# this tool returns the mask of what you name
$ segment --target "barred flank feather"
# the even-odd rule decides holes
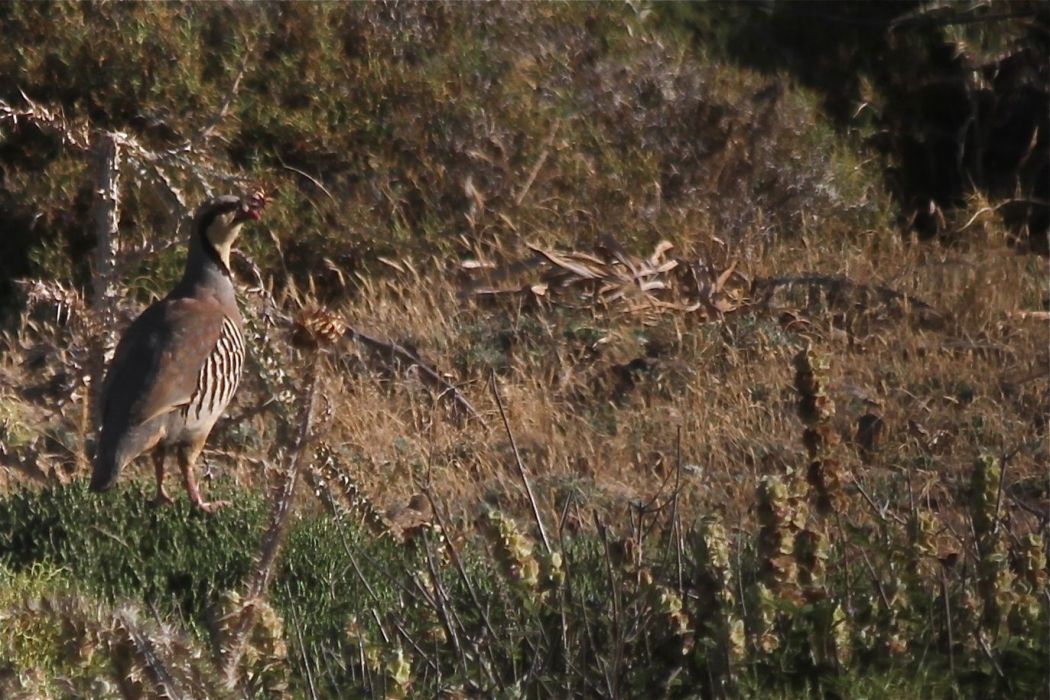
[[[236,323],[228,318],[224,318],[219,338],[214,349],[208,356],[199,373],[195,390],[185,410],[188,417],[198,420],[203,416],[215,415],[227,405],[237,389],[244,360],[245,347],[243,337]]]

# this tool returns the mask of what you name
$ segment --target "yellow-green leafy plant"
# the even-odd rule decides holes
[[[746,648],[746,637],[743,623],[736,611],[735,578],[731,560],[730,543],[721,518],[717,516],[705,516],[696,529],[693,550],[696,562],[693,584],[696,601],[693,614],[697,628],[696,653],[711,675],[731,682],[733,666],[743,660]]]
[[[1023,645],[1031,648],[1037,644],[1037,636],[1047,621],[1046,589],[1047,581],[1045,541],[1040,533],[1030,533],[1021,538],[1015,547],[1014,554],[1016,577],[1014,584],[1016,594],[1015,603],[1010,612],[1008,620],[1011,633],[1021,641]]]
[[[497,510],[491,509],[479,517],[478,524],[489,546],[498,567],[511,588],[523,594],[532,594],[537,591],[540,581],[540,564],[533,552],[534,543],[518,529],[517,524]]]
[[[798,584],[798,565],[795,555],[795,545],[797,534],[804,529],[808,511],[804,497],[799,494],[796,480],[787,480],[777,475],[765,475],[759,482],[756,492],[756,512],[759,528],[756,544],[757,566],[756,579],[749,592],[752,646],[762,652],[769,653],[779,648],[783,642],[778,629],[790,616],[786,611],[800,606],[803,600]]]
[[[1009,566],[1009,554],[1000,518],[1007,507],[1001,496],[1001,465],[992,457],[985,455],[976,460],[973,468],[970,487],[970,513],[977,553],[976,571],[977,575],[977,591],[981,605],[980,621],[983,632],[993,641],[999,637],[1015,598],[1013,583],[1014,575]]]

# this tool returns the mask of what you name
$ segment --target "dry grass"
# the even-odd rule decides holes
[[[865,462],[851,455],[849,469],[863,481],[914,468],[932,483],[950,484],[983,452],[1011,456],[1007,485],[1039,477],[1046,458],[1047,359],[1045,322],[1012,316],[1010,312],[1039,308],[1046,262],[986,241],[968,250],[894,241],[885,235],[842,244],[840,251],[804,239],[778,243],[744,269],[750,278],[843,274],[858,284],[884,285],[924,301],[944,315],[937,328],[875,308],[851,308],[807,289],[780,294],[770,306],[739,309],[720,320],[705,320],[697,313],[667,312],[644,323],[629,315],[598,307],[571,309],[519,297],[494,302],[462,297],[456,270],[433,260],[369,282],[337,311],[357,328],[401,342],[460,387],[484,416],[485,423],[457,418],[410,370],[378,369],[364,349],[344,345],[320,365],[323,398],[332,415],[325,439],[351,468],[356,481],[384,507],[406,503],[427,474],[442,499],[464,517],[485,499],[520,509],[524,502],[487,380],[493,366],[527,465],[535,475],[545,505],[556,511],[570,492],[592,505],[621,509],[632,501],[648,501],[678,467],[678,432],[684,477],[683,498],[700,513],[723,509],[729,521],[744,524],[757,477],[800,461],[790,382],[790,359],[805,341],[832,357],[831,392],[839,408],[833,425],[850,443],[861,415],[871,411],[885,421],[877,452]],[[4,383],[10,396],[21,387],[22,398],[4,402],[11,449],[37,438],[19,435],[36,430],[51,436],[77,432],[77,410],[63,410],[57,423],[46,413],[60,369],[50,365],[34,376],[32,359],[47,343],[28,321],[4,361]],[[273,448],[263,437],[268,421],[265,410],[254,419],[259,436],[243,441],[247,426],[219,432],[211,461],[237,453],[237,480],[249,488],[261,488],[259,469]],[[261,400],[250,380],[230,413],[252,409]],[[283,334],[271,333],[268,342],[282,352]],[[77,462],[69,454],[58,456],[68,472]]]
[[[719,321],[703,321],[694,314],[669,312],[647,325],[600,308],[569,309],[511,299],[492,304],[461,297],[454,270],[431,261],[371,283],[337,311],[355,327],[402,343],[460,387],[484,416],[485,424],[455,418],[438,397],[408,371],[378,370],[364,350],[345,346],[321,365],[324,398],[333,414],[325,437],[363,489],[385,508],[406,503],[426,477],[455,512],[467,517],[485,500],[524,513],[524,497],[486,380],[493,366],[527,465],[534,474],[545,506],[558,513],[570,494],[593,506],[622,511],[631,501],[649,501],[679,467],[677,434],[681,434],[682,497],[694,513],[723,510],[729,522],[746,526],[757,477],[800,463],[801,452],[790,381],[791,358],[806,341],[832,358],[831,392],[839,409],[832,423],[848,444],[854,442],[859,417],[872,412],[885,422],[875,453],[864,458],[851,448],[847,467],[860,481],[892,482],[910,469],[928,489],[950,489],[980,454],[1010,455],[1007,485],[1040,478],[1046,457],[1047,361],[1045,322],[1011,316],[1012,311],[1038,308],[1046,261],[1013,253],[1006,245],[984,244],[974,250],[884,241],[884,251],[870,243],[853,243],[840,252],[802,241],[777,244],[746,271],[753,278],[808,274],[843,275],[860,284],[882,284],[927,302],[945,317],[937,328],[875,308],[843,308],[838,302],[796,292],[776,299],[777,308],[742,309]],[[229,452],[237,446],[228,433],[219,444]],[[250,467],[241,482],[259,484]],[[245,391],[241,408],[259,399]],[[266,444],[255,457],[265,462]]]

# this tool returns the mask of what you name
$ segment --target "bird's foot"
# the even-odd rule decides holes
[[[202,511],[206,513],[214,513],[220,509],[231,505],[230,501],[221,500],[219,501],[206,502],[201,500],[195,502],[195,506]]]
[[[150,502],[150,506],[157,507],[169,506],[173,504],[173,500],[162,488]]]

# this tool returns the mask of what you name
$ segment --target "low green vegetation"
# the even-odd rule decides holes
[[[160,674],[185,698],[229,692],[215,677],[231,620],[251,609],[255,616],[235,682],[248,693],[335,696],[348,687],[379,697],[487,694],[539,696],[608,695],[786,697],[807,691],[823,697],[1037,696],[1043,689],[1049,628],[1045,547],[1041,535],[1010,530],[999,492],[1002,465],[986,458],[975,463],[961,505],[973,528],[975,552],[954,550],[924,504],[901,513],[876,508],[858,521],[843,483],[837,440],[827,426],[835,404],[827,397],[827,359],[807,350],[796,357],[795,388],[809,462],[763,478],[754,495],[757,531],[733,531],[717,516],[683,517],[672,487],[633,507],[633,532],[617,538],[599,518],[596,531],[572,532],[567,512],[580,506],[570,494],[556,532],[523,527],[496,509],[487,509],[472,523],[477,536],[456,542],[433,520],[398,529],[361,500],[356,508],[304,515],[291,526],[268,601],[247,601],[238,592],[248,578],[263,504],[256,495],[234,494],[236,504],[213,517],[190,511],[185,503],[157,510],[136,487],[104,500],[75,485],[9,495],[0,502],[0,611],[5,623],[0,639],[0,688],[44,694],[114,682]],[[174,632],[160,620],[180,620]]]

